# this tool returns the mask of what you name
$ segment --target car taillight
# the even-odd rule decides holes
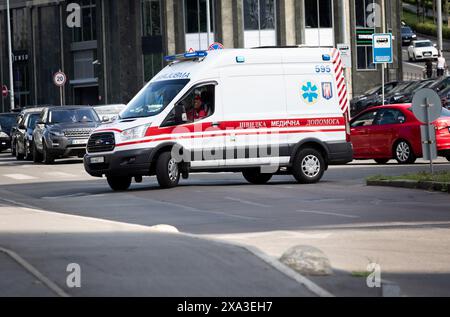
[[[351,142],[351,131],[349,115],[347,114],[344,115],[346,127],[346,142]]]
[[[435,125],[436,130],[439,131],[445,130],[450,132],[450,129],[449,122],[443,120],[439,120],[437,121],[436,121],[434,125]]]

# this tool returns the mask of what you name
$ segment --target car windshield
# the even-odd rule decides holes
[[[50,111],[49,122],[52,124],[69,123],[96,122],[100,121],[97,114],[94,110],[89,108],[83,109],[68,109],[54,110]]]
[[[412,85],[406,88],[403,92],[406,93],[411,93],[416,91],[417,90],[425,87],[432,84],[434,82],[432,81],[418,81],[420,82],[416,82]]]
[[[444,109],[443,107],[441,116],[446,117],[450,117],[450,110],[445,108]]]
[[[401,30],[402,33],[405,34],[412,33],[412,29],[409,27],[402,27]]]
[[[9,134],[13,126],[15,126],[16,122],[16,116],[12,115],[0,115],[0,126],[2,127],[2,131],[7,133]]]
[[[28,128],[30,129],[34,129],[36,125],[36,123],[39,119],[40,118],[40,114],[38,113],[36,114],[31,114],[28,120]]]
[[[416,83],[414,82],[403,82],[405,83],[401,83],[396,87],[392,90],[391,89],[390,94],[393,94],[402,92],[406,89]]]
[[[378,86],[376,87],[372,89],[371,89],[364,94],[366,95],[371,95],[377,93],[381,88],[382,87]]]
[[[130,102],[126,108],[120,115],[120,119],[127,119],[149,117],[155,116],[161,113],[172,101],[180,92],[185,87],[189,81],[188,79],[172,80],[154,82],[149,84]]]
[[[415,47],[420,48],[428,47],[432,47],[433,46],[431,42],[432,41],[426,41],[422,42],[417,42],[415,43]]]

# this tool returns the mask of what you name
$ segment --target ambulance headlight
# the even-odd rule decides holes
[[[132,140],[144,138],[146,134],[147,129],[149,128],[150,124],[145,124],[147,125],[144,125],[133,128],[126,130],[121,133],[121,140],[124,142]]]

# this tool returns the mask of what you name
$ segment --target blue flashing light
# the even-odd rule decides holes
[[[236,62],[239,63],[245,63],[245,57],[243,56],[237,56],[236,58]]]
[[[181,54],[166,56],[165,59],[166,62],[172,62],[177,61],[190,60],[202,58],[204,58],[209,55],[208,54],[206,51],[198,51],[194,52],[190,52]]]
[[[331,59],[330,55],[326,54],[322,55],[323,62],[324,61],[330,61]]]

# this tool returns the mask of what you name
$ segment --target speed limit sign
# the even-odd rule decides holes
[[[56,73],[55,73],[53,77],[54,84],[59,87],[60,87],[64,86],[67,80],[66,74],[60,71]]]

